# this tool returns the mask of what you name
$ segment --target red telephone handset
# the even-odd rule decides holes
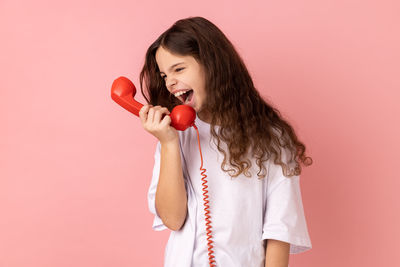
[[[137,116],[139,116],[139,110],[144,106],[133,98],[136,94],[136,88],[132,82],[126,77],[120,76],[119,78],[115,79],[112,85],[111,92],[111,97],[114,101],[127,110]],[[194,125],[196,115],[195,111],[191,106],[185,105],[176,105],[172,110],[169,116],[171,117],[171,126],[178,130],[183,131],[190,127]]]

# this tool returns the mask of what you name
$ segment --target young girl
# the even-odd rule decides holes
[[[192,106],[196,112],[195,124],[199,131],[201,148],[206,171],[212,231],[214,266],[227,267],[275,267],[288,266],[289,253],[293,254],[312,249],[303,208],[299,179],[301,171],[300,163],[311,165],[312,159],[304,155],[305,147],[298,139],[292,127],[281,117],[280,113],[259,95],[243,62],[231,43],[215,25],[201,17],[191,17],[176,22],[157,39],[147,50],[144,66],[140,75],[140,84],[142,92],[149,104],[141,109],[139,115],[144,129],[157,138],[153,174],[148,194],[149,209],[154,215],[153,229],[157,231],[168,229],[172,230],[165,250],[164,267],[210,267],[202,186],[201,161],[196,130],[192,127],[179,132],[170,126],[170,111],[174,106],[183,104]]]

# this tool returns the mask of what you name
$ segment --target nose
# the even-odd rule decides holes
[[[176,79],[172,77],[170,78],[167,77],[166,80],[166,87],[171,91],[173,89],[173,85],[177,84],[176,83]]]

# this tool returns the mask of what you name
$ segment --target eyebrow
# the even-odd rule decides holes
[[[169,71],[170,70],[176,66],[184,63],[185,62],[180,62],[175,64],[174,63],[171,67],[170,65]],[[160,71],[160,75],[161,73],[165,74],[165,73]]]

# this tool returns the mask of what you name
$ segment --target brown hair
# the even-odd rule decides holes
[[[204,68],[206,77],[205,85],[206,97],[204,108],[212,113],[210,133],[217,142],[217,149],[224,154],[224,159],[221,165],[221,169],[226,172],[235,172],[230,176],[236,177],[242,173],[248,177],[252,175],[248,173],[252,163],[245,157],[251,147],[251,155],[256,159],[256,163],[259,168],[257,175],[262,178],[266,177],[264,162],[273,157],[274,163],[280,165],[286,177],[300,175],[301,171],[300,161],[306,166],[312,165],[312,158],[304,156],[305,146],[298,139],[293,129],[287,121],[283,119],[279,111],[263,99],[256,89],[245,65],[232,44],[219,28],[205,18],[199,17],[191,17],[179,20],[163,33],[157,39],[148,49],[146,53],[144,66],[140,74],[140,83],[141,91],[148,103],[165,107],[171,111],[174,106],[181,104],[179,100],[166,89],[165,82],[160,76],[155,56],[157,49],[161,46],[174,54],[185,56],[189,55],[194,57]],[[221,146],[221,141],[225,142],[229,151],[229,158]],[[217,134],[214,127],[218,121],[219,130]],[[289,170],[289,165],[295,163],[294,170]],[[225,169],[228,159],[231,168]],[[143,90],[143,84],[146,84],[146,91]]]

